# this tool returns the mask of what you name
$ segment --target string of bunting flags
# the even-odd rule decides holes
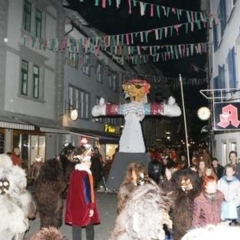
[[[80,40],[66,38],[62,39],[42,39],[26,36],[24,36],[24,44],[29,45],[29,40],[33,48],[36,47],[44,50],[47,48],[50,50],[63,51],[67,48],[69,48],[69,51],[79,53],[80,49],[84,48],[86,53],[90,47],[93,46],[96,48],[96,51],[100,51],[100,49],[112,46],[116,47],[117,46],[122,46],[126,45],[135,44],[134,39],[140,37],[140,42],[148,43],[149,34],[154,33],[156,40],[162,40],[163,38],[172,37],[174,32],[178,35],[181,28],[185,26],[185,32],[193,31],[196,26],[198,29],[205,28],[207,23],[207,19],[203,20],[205,21],[199,20],[192,22],[187,22],[159,28],[122,34],[93,37],[78,39]]]
[[[188,22],[192,22],[200,18],[203,19],[207,16],[211,16],[211,14],[209,14],[199,11],[195,11],[178,8],[165,6],[163,5],[155,4],[142,1],[138,0],[127,0],[128,2],[128,13],[131,14],[133,10],[133,8],[139,7],[140,11],[140,15],[143,16],[145,15],[147,11],[151,17],[158,16],[156,17],[161,18],[161,16],[168,17],[172,15],[178,16],[177,17],[178,21],[180,21],[182,16],[186,16]],[[112,0],[95,0],[95,6],[100,6],[100,4],[102,8],[106,8],[108,4],[109,7],[113,6]],[[115,0],[115,4],[117,8],[120,8],[121,0]],[[84,0],[80,0],[80,2],[84,2]]]

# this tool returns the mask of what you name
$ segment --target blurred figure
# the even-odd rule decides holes
[[[92,173],[94,181],[94,189],[97,189],[98,185],[98,184],[101,180],[103,176],[104,172],[103,173],[102,159],[102,155],[100,153],[98,148],[96,146],[94,149],[93,155],[91,157],[91,167],[90,169]]]
[[[146,167],[142,163],[134,162],[130,164],[129,164],[128,168],[127,168],[125,176],[122,183],[121,184],[118,193],[117,213],[119,214],[125,206],[128,199],[129,199],[130,195],[138,186],[143,185],[147,182],[149,181],[148,171],[147,171]]]
[[[153,239],[164,240],[165,238],[164,223],[168,228],[172,228],[172,222],[168,213],[171,203],[171,199],[165,195],[159,187],[154,181],[150,179],[142,185],[140,184],[134,189],[130,195],[128,200],[123,208],[117,217],[114,229],[109,240],[136,240]],[[136,179],[135,176],[132,177]]]
[[[238,215],[237,208],[240,204],[240,181],[234,176],[235,172],[234,170],[234,166],[230,164],[226,166],[226,175],[221,178],[218,182],[218,190],[222,192],[224,195],[225,199],[223,203],[222,202],[222,207],[221,216],[222,220],[231,220],[230,225],[237,225],[238,223],[237,224]]]
[[[228,239],[235,240],[239,240],[240,232],[240,228],[238,227],[231,227],[221,224],[216,225],[212,225],[210,224],[205,227],[201,228],[198,228],[191,230],[187,233],[186,233],[182,239],[183,240],[224,240]]]
[[[218,178],[213,169],[211,166],[207,166],[206,168],[205,177],[210,176],[211,176],[217,180],[218,180]]]
[[[22,162],[22,161],[20,157],[20,149],[17,145],[15,148],[14,146],[13,152],[11,158],[14,166],[15,165],[20,166],[21,168]]]
[[[48,227],[50,228],[43,228],[31,237],[30,240],[67,240],[67,238],[63,236],[61,232],[56,228],[52,227]]]
[[[43,160],[41,156],[37,156],[35,159],[35,160],[32,166],[31,178],[33,181],[34,182],[37,178],[39,176],[40,170],[43,164]]]
[[[40,228],[46,227],[47,228],[51,226],[58,228],[60,228],[62,224],[63,204],[62,194],[66,187],[66,183],[62,171],[61,166],[59,161],[55,159],[50,159],[45,162],[42,166],[40,170],[39,176],[37,178],[35,182],[35,193],[37,205],[40,217]]]
[[[199,159],[198,159],[197,163],[197,167],[198,171],[197,171],[200,178],[204,178],[206,176],[206,172],[207,166],[205,161],[201,158]]]
[[[157,184],[159,184],[160,178],[162,174],[163,169],[162,164],[157,160],[159,159],[154,159],[150,160],[150,161],[148,165],[148,173],[150,178],[154,180]]]
[[[160,186],[166,194],[167,193],[174,191],[176,187],[175,186],[174,180],[173,180],[172,176],[177,169],[177,167],[176,169],[177,163],[173,162],[173,164],[167,164],[165,168],[165,172],[163,178],[161,183],[160,181]],[[175,164],[175,168],[174,166]]]
[[[192,226],[193,228],[206,226],[208,224],[217,224],[221,222],[221,206],[224,199],[224,195],[219,191],[217,189],[217,180],[215,177],[211,176],[206,176],[203,180],[202,192],[194,200],[194,206],[193,215]]]
[[[213,158],[212,160],[212,164],[211,164],[214,171],[218,178],[219,179],[221,178],[223,174],[224,168],[222,165],[220,165],[217,158]]]
[[[229,153],[229,157],[230,163],[234,168],[234,176],[237,177],[238,180],[240,180],[240,163],[238,163],[238,156],[236,151],[230,151]],[[223,176],[226,175],[226,166],[224,167]],[[227,165],[229,165],[228,163]]]
[[[200,152],[199,157],[200,158],[204,161],[206,165],[210,165],[211,163],[211,157],[209,153],[207,148],[205,147],[203,148],[202,148]]]

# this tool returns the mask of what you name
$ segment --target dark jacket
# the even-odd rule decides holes
[[[215,167],[214,169],[213,165],[212,168],[217,176],[219,180],[223,175],[224,167],[218,164],[216,169]]]

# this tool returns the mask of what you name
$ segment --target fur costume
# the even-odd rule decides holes
[[[56,159],[52,159],[46,161],[41,168],[40,173],[35,183],[35,194],[39,213],[41,222],[40,228],[52,226],[58,228],[62,225],[62,217],[63,203],[62,194],[66,188],[66,184],[59,161]]]
[[[195,197],[199,195],[201,191],[201,187],[202,183],[200,178],[197,173],[189,169],[184,169],[173,174],[173,178],[176,188],[174,192],[174,201],[172,214],[173,226],[173,236],[174,240],[181,240],[185,233],[190,229],[192,225],[193,211],[193,204]]]
[[[30,240],[67,240],[67,238],[63,236],[61,232],[57,229],[53,227],[48,227],[50,228],[43,228],[38,232],[31,237]]]
[[[22,240],[25,233],[29,227],[29,222],[28,218],[34,218],[35,216],[36,208],[31,195],[26,189],[27,182],[26,175],[23,169],[17,166],[13,166],[13,164],[9,156],[5,154],[0,154],[0,204],[1,208],[0,229],[0,235],[1,239],[7,240],[9,239]]]
[[[132,193],[130,197],[125,206],[117,217],[114,229],[109,240],[124,240],[128,239],[135,240],[156,240],[154,239],[163,240],[165,237],[165,233],[163,229],[163,225],[166,224],[170,229],[172,226],[172,221],[171,221],[168,213],[171,202],[169,197],[165,196],[160,188],[151,180],[151,183],[147,183],[143,185],[136,188]]]

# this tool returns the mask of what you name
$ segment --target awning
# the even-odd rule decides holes
[[[40,127],[40,130],[41,132],[52,133],[67,134],[69,134],[69,131],[64,129],[58,128],[54,128],[44,127]]]
[[[14,115],[10,116],[10,112],[9,115],[5,115],[1,113],[0,116],[0,128],[5,128],[23,130],[32,130],[30,131],[38,130],[42,132],[48,133],[69,134],[69,130],[66,130],[60,126],[59,127],[57,122],[50,119],[39,118],[25,115],[21,114],[16,115],[16,112]]]
[[[26,123],[27,122],[22,121],[11,116],[0,116],[0,128],[16,129],[21,130],[35,130],[35,129],[34,125]]]

